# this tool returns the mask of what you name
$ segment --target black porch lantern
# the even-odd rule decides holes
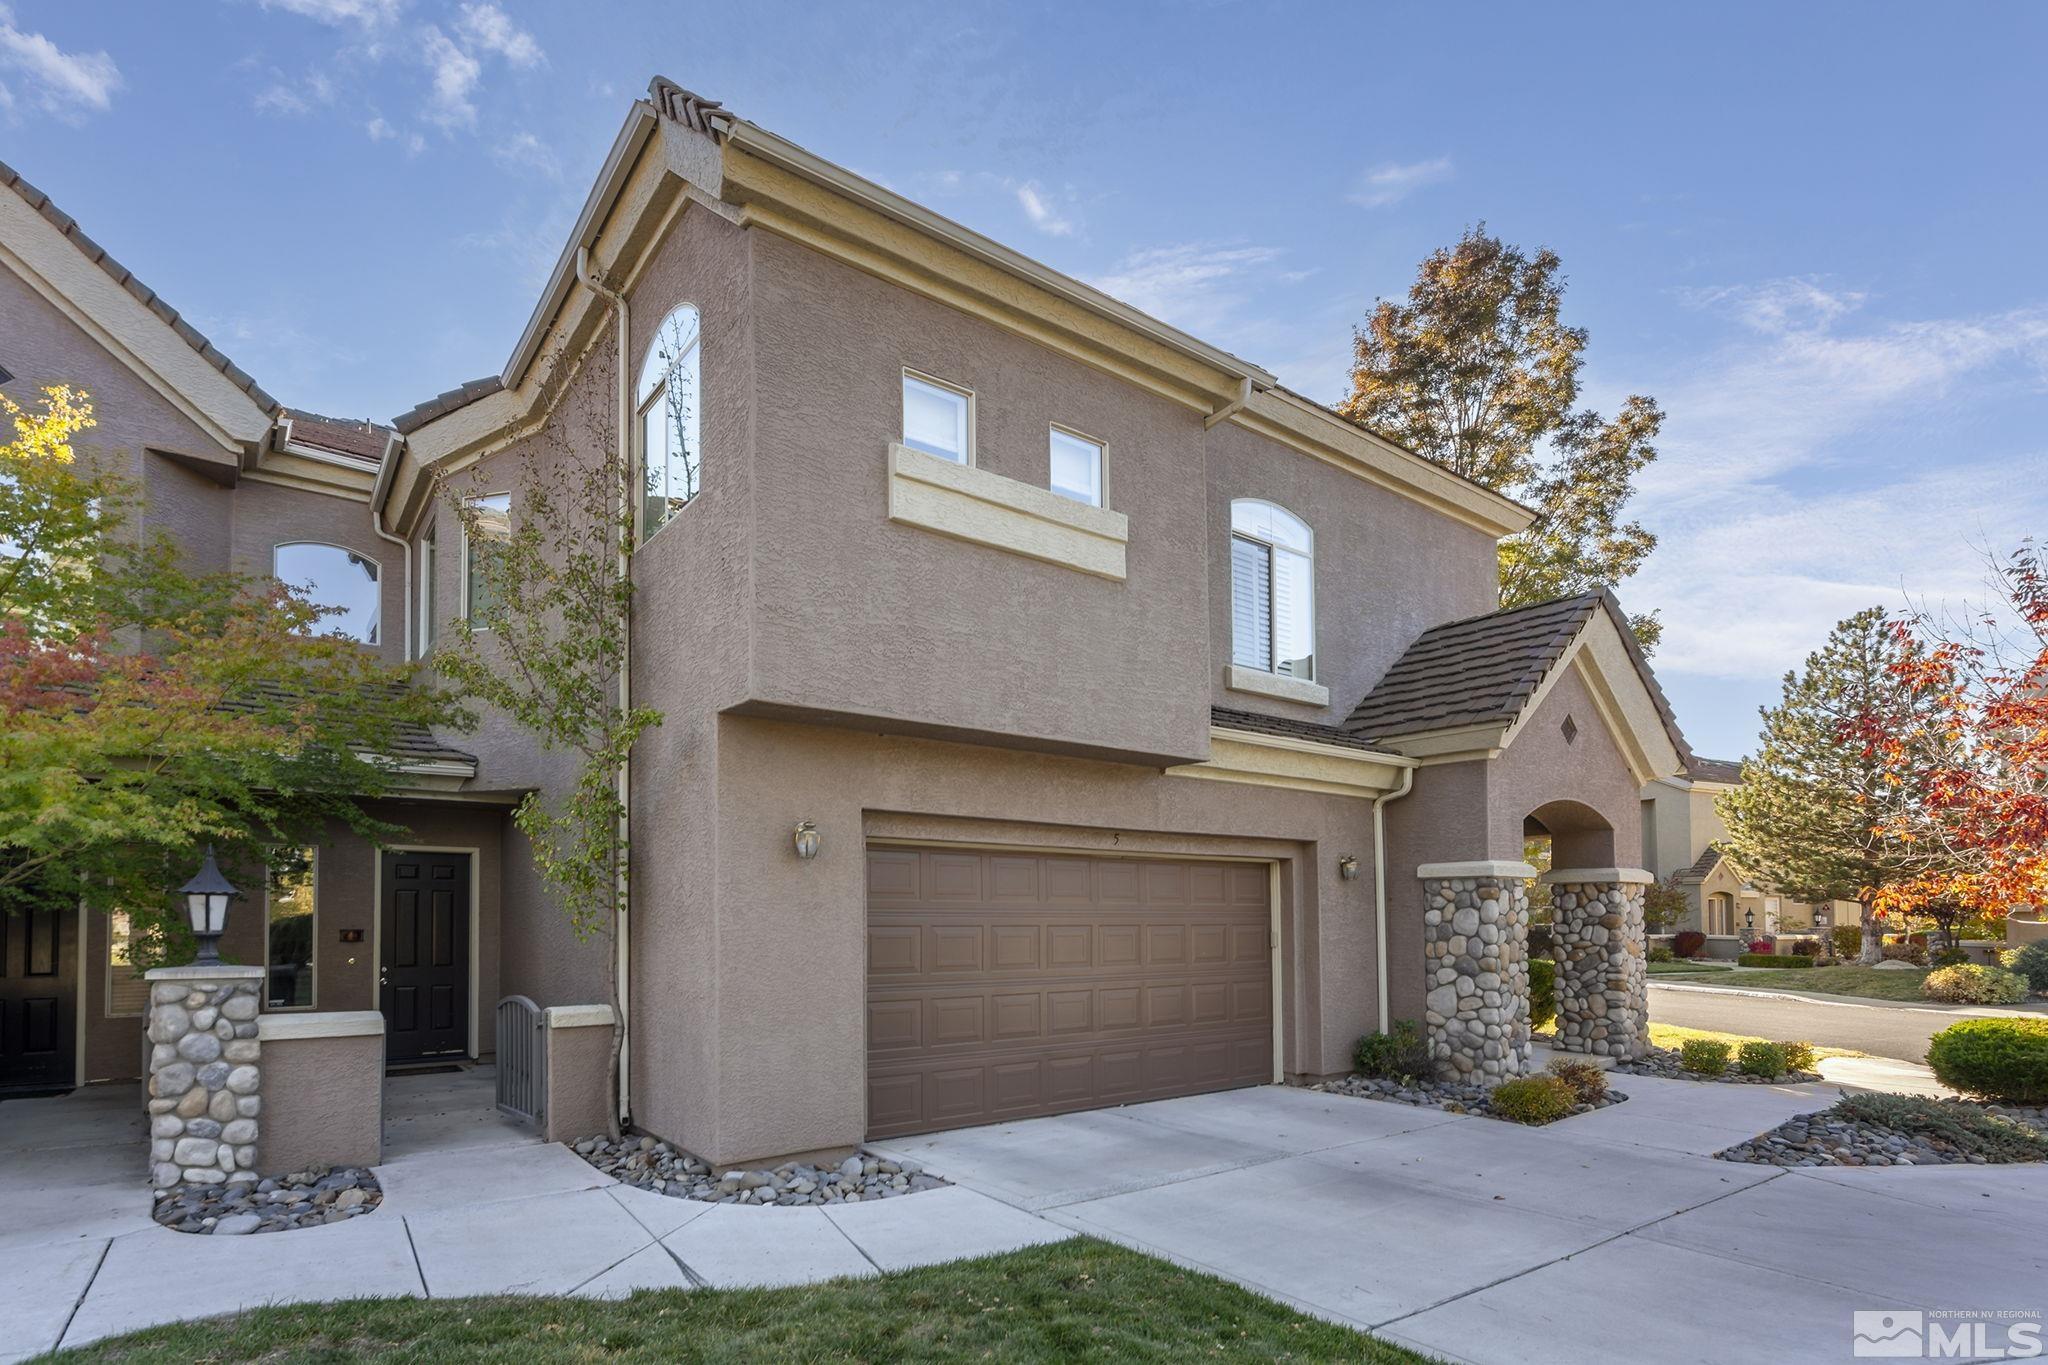
[[[181,890],[190,924],[198,944],[194,965],[205,966],[220,965],[217,944],[225,929],[229,901],[239,892],[217,868],[213,846],[209,845],[201,869]]]
[[[1755,912],[1754,908],[1746,909],[1744,917],[1746,929],[1753,931],[1755,922]]]

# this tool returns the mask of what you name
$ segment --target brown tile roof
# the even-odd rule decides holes
[[[1700,758],[1695,756],[1687,766],[1685,775],[1696,780],[1733,784],[1739,784],[1742,780],[1742,766],[1740,760],[1727,760]]]
[[[1604,590],[1448,623],[1423,632],[1342,724],[1343,731],[1378,743],[1399,736],[1514,720],[1593,615],[1603,610],[1611,615],[1680,757],[1687,767],[1695,760],[1612,592]]]
[[[173,330],[221,374],[250,397],[265,413],[274,413],[281,405],[220,351],[210,341],[77,226],[76,220],[56,207],[47,196],[5,163],[0,161],[0,185],[9,188],[62,233],[82,253]]]
[[[1369,751],[1373,746],[1361,737],[1347,733],[1335,726],[1220,707],[1211,707],[1211,724],[1220,728],[1309,741]]]
[[[470,381],[424,402],[395,418],[392,425],[400,434],[409,435],[430,422],[482,398],[501,391],[504,384],[499,376],[493,375]]]
[[[294,408],[285,408],[282,415],[291,422],[291,438],[294,442],[311,445],[375,463],[381,461],[392,432],[389,427],[363,419],[333,418]]]
[[[650,100],[659,113],[698,132],[721,137],[736,117],[720,103],[685,89],[666,77],[658,74],[651,79],[648,89]]]
[[[1703,881],[1722,861],[1726,854],[1719,843],[1710,843],[1694,864],[1679,874],[1679,880],[1688,881]]]
[[[474,768],[478,763],[477,756],[446,744],[426,726],[408,721],[399,721],[394,724],[388,757],[401,762],[424,762],[429,761],[465,763]],[[279,683],[260,681],[252,685],[268,702],[289,701],[299,694]],[[230,697],[219,703],[224,709],[246,711],[255,709],[258,703],[254,698]]]

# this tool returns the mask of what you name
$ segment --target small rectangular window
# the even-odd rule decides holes
[[[123,910],[109,914],[109,972],[105,1012],[108,1017],[141,1016],[147,1012],[150,985],[143,975],[146,966],[139,956],[136,929],[131,915]]]
[[[316,913],[315,851],[311,847],[275,851],[269,872],[266,901],[268,940],[266,1002],[267,1009],[301,1009],[313,1007]]]
[[[1055,427],[1050,431],[1051,491],[1079,502],[1098,507],[1103,505],[1103,444]]]
[[[903,444],[962,465],[972,464],[972,393],[906,372],[903,377]]]
[[[483,567],[492,545],[510,539],[510,510],[511,495],[507,493],[479,497],[473,500],[479,514],[474,535],[465,530],[463,564],[463,593],[464,615],[474,621],[489,615],[493,605],[488,577]]]

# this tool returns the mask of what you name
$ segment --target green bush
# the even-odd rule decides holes
[[[1988,1112],[1973,1104],[1947,1103],[1923,1097],[1876,1093],[1845,1094],[1830,1112],[1845,1120],[1877,1126],[1943,1143],[1966,1155],[1980,1156],[1993,1163],[2048,1161],[2048,1137],[2028,1125]],[[1988,1020],[1976,1022],[2003,1023],[2007,1021]]]
[[[1842,925],[1831,928],[1830,935],[1836,957],[1853,960],[1860,956],[1862,945],[1862,932],[1859,925]]]
[[[2002,954],[2001,961],[2004,967],[2022,977],[2034,992],[2048,995],[2048,938],[2032,942]]]
[[[1784,1051],[1785,1065],[1789,1071],[1812,1073],[1817,1071],[1817,1062],[1812,1044],[1804,1041],[1786,1041],[1777,1045]]]
[[[1810,938],[1800,938],[1791,945],[1791,953],[1803,957],[1814,958],[1820,956],[1822,949],[1822,945],[1818,940]]]
[[[1685,1070],[1706,1075],[1720,1075],[1726,1071],[1731,1050],[1727,1043],[1711,1039],[1688,1039],[1682,1043],[1680,1051],[1680,1065]]]
[[[1738,1053],[1737,1068],[1745,1074],[1770,1079],[1783,1075],[1789,1068],[1785,1049],[1780,1043],[1751,1041],[1742,1044]]]
[[[1938,1079],[1952,1088],[1981,1099],[2030,1106],[2048,1104],[2048,1018],[1979,1018],[1961,1021],[1936,1034],[1929,1043],[1928,1062]]]
[[[1959,947],[1945,947],[1932,952],[1929,957],[1930,967],[1941,968],[1970,964],[1971,960],[1969,953]]]
[[[1549,1025],[1556,1017],[1555,962],[1546,958],[1531,958],[1529,962],[1530,976],[1530,1021],[1532,1028],[1541,1029]]]
[[[1738,956],[1737,961],[1739,965],[1747,967],[1796,969],[1811,968],[1814,964],[1814,957],[1791,954],[1745,953]]]
[[[1668,946],[1659,945],[1648,949],[1647,960],[1654,963],[1668,963],[1676,960],[1675,955]]]
[[[1354,1062],[1359,1072],[1369,1077],[1411,1081],[1432,1076],[1434,1069],[1427,1043],[1412,1020],[1399,1020],[1385,1033],[1369,1033],[1358,1040],[1354,1050]]]
[[[1924,944],[1902,943],[1885,943],[1881,950],[1882,960],[1891,961],[1903,961],[1918,966],[1927,966],[1927,951]]]
[[[1607,1075],[1603,1068],[1591,1062],[1561,1057],[1550,1061],[1547,1071],[1570,1087],[1579,1103],[1594,1104],[1605,1098],[1608,1091]]]
[[[1500,1117],[1523,1124],[1538,1125],[1550,1123],[1567,1116],[1577,1101],[1576,1093],[1570,1085],[1555,1075],[1541,1074],[1502,1082],[1490,1091],[1490,1104],[1493,1112]]]
[[[1956,965],[1939,968],[1929,973],[1922,983],[1922,994],[1930,1001],[1964,1004],[2012,1004],[2024,1001],[2029,991],[2024,978],[2003,968],[1972,965]]]

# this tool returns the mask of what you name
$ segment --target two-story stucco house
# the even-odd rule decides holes
[[[1625,1053],[1642,1042],[1641,792],[1691,757],[1615,602],[1605,594],[1498,612],[1494,550],[1530,513],[1284,389],[1266,370],[1157,321],[659,79],[632,109],[502,373],[455,389],[380,428],[327,422],[280,408],[22,186],[0,197],[0,360],[26,384],[71,378],[89,387],[169,523],[202,551],[260,571],[313,541],[375,582],[373,647],[417,658],[467,605],[469,545],[432,485],[438,473],[516,523],[520,458],[622,428],[646,498],[638,510],[632,697],[664,713],[630,766],[636,901],[620,953],[629,995],[624,1101],[634,1123],[720,1163],[849,1147],[864,1139],[1345,1071],[1355,1038],[1398,1018],[1423,1021],[1445,1066],[1493,1078],[1527,1066],[1525,833],[1552,837],[1566,1046]],[[340,839],[309,852],[310,881],[271,898],[311,920],[312,951],[272,985],[272,1004],[384,1009],[394,1058],[487,1052],[489,1007],[514,991],[549,1005],[603,1000],[605,945],[578,943],[552,908],[503,812],[518,793],[563,779],[521,733],[495,720],[423,753],[406,848],[378,851]],[[119,1020],[102,926],[52,928],[73,955],[82,1077],[133,1074],[134,1022]],[[425,939],[401,892],[433,878],[452,921]]]

